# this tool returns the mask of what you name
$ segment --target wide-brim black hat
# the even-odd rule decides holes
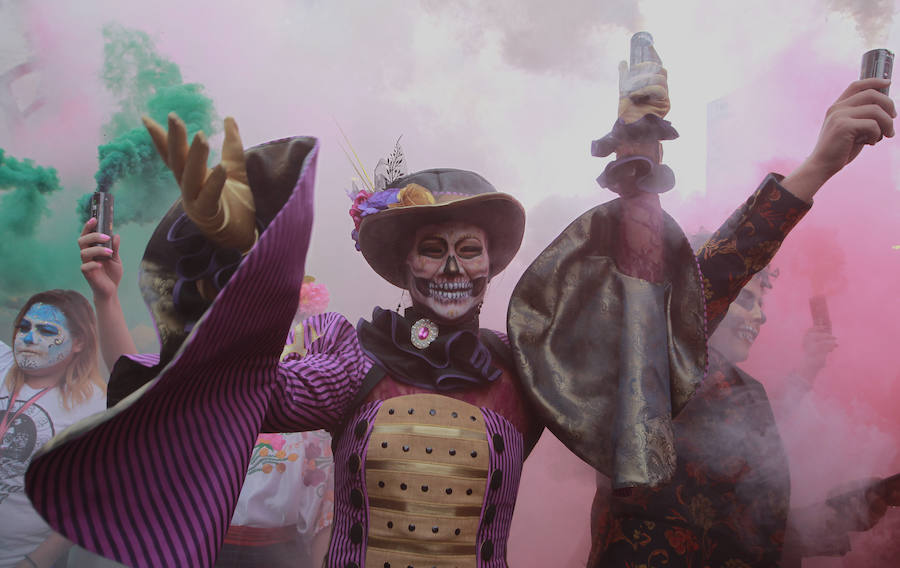
[[[421,226],[457,221],[463,221],[482,228],[486,232],[491,277],[502,271],[510,262],[520,247],[525,227],[525,213],[520,203],[510,195],[499,192],[479,174],[469,171],[453,169],[428,169],[408,175],[393,181],[387,189],[404,187],[415,184],[427,189],[434,198],[434,204],[422,205],[395,206],[364,217],[359,228],[359,247],[367,262],[382,278],[401,288],[406,288],[404,265],[416,232]]]

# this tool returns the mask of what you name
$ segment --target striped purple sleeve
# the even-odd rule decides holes
[[[286,432],[322,429],[332,430],[341,423],[365,376],[372,364],[362,353],[357,340],[356,330],[344,316],[334,313],[327,313],[309,318],[303,322],[307,353],[304,357],[280,363],[277,375],[277,384],[272,391],[267,413],[263,425],[263,431]]]
[[[478,566],[484,568],[506,568],[506,549],[524,461],[523,453],[524,449],[522,436],[515,427],[499,414],[483,406],[481,410],[484,416],[490,449],[490,468],[477,543]]]
[[[126,357],[132,361],[146,367],[153,367],[159,364],[160,358],[159,354],[127,354],[123,357]]]
[[[289,197],[171,361],[148,385],[106,412],[81,422],[50,441],[34,458],[26,474],[26,491],[33,505],[50,526],[70,540],[98,554],[138,568],[213,566],[234,511],[253,446],[273,391],[279,387],[279,361],[299,296],[312,223],[314,170],[318,147],[314,139],[298,138],[272,142],[257,150],[258,161],[262,152],[272,154],[271,164],[294,167],[297,177],[285,174],[279,181],[294,185]],[[302,164],[277,158],[301,156]]]

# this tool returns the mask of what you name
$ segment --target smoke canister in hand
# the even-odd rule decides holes
[[[649,62],[661,63],[661,59],[653,46],[653,36],[648,32],[642,31],[634,34],[631,39],[630,44],[630,53],[629,62],[632,67],[640,63]]]
[[[813,324],[818,327],[821,327],[831,333],[832,327],[828,309],[826,297],[823,295],[817,295],[810,297],[809,301]]]
[[[891,79],[894,55],[890,50],[881,48],[868,51],[863,55],[860,75],[860,79],[871,78],[880,78]],[[889,93],[889,86],[878,90],[887,95]]]
[[[97,191],[92,194],[90,213],[92,217],[97,219],[96,231],[112,237],[113,231],[113,209],[114,197],[110,192],[102,191]],[[102,246],[99,242],[96,246]]]

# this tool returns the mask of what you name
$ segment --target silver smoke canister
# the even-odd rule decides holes
[[[894,55],[890,50],[882,48],[880,49],[873,49],[863,54],[861,68],[860,79],[871,78],[880,78],[891,79]],[[886,87],[878,90],[887,95],[890,87]]]
[[[630,58],[629,65],[633,66],[640,63],[650,61],[662,64],[661,60],[653,45],[654,41],[652,35],[648,32],[642,31],[633,34],[630,43]]]
[[[113,233],[113,207],[114,199],[112,194],[107,191],[97,191],[93,193],[90,206],[90,215],[97,219],[96,231],[107,235],[111,237]],[[104,246],[98,243],[98,246]]]

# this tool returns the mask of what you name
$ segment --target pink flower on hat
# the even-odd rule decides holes
[[[351,235],[356,245],[357,250],[359,250],[359,229],[362,219],[367,216],[373,214],[383,211],[397,203],[398,199],[398,195],[401,190],[397,188],[390,188],[388,189],[371,192],[365,190],[361,190],[354,199],[350,211],[350,216],[354,219],[355,228]]]
[[[371,195],[371,193],[366,190],[362,190],[354,197],[349,213],[354,222],[355,228],[358,231],[363,217],[361,205],[366,202]]]

